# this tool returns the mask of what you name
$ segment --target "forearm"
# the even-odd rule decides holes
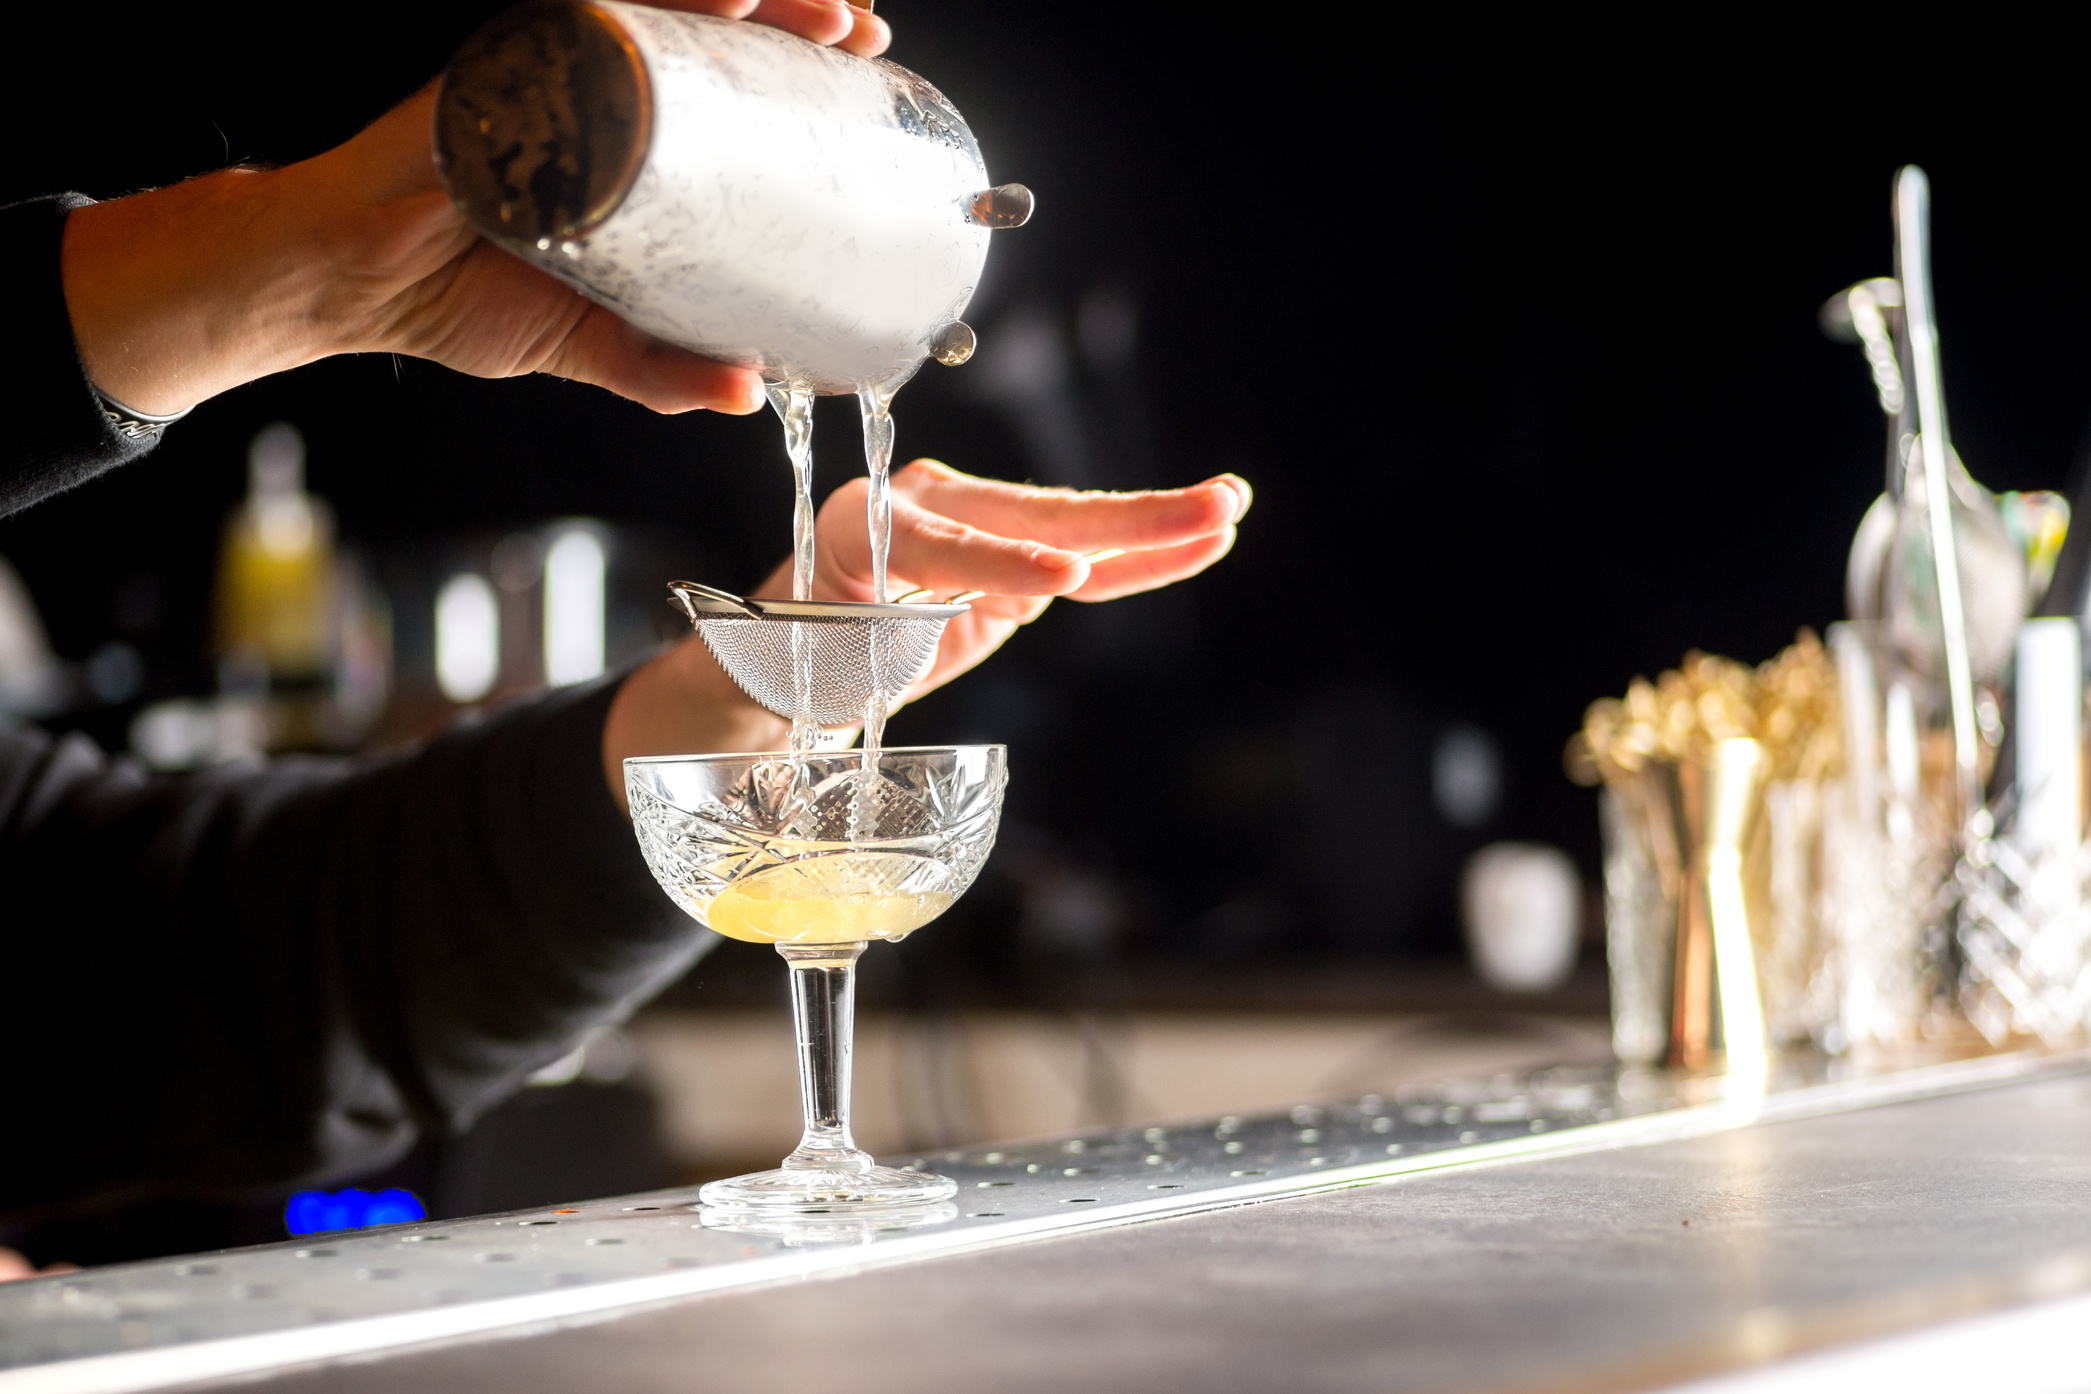
[[[277,170],[231,169],[77,210],[67,222],[62,259],[64,291],[83,365],[100,390],[138,411],[168,415],[254,379],[337,353],[415,346],[396,341],[401,289],[437,276],[462,258],[476,239],[433,182],[422,97],[384,116],[357,139],[322,155]]]
[[[230,170],[96,206],[69,224],[64,244],[64,287],[82,362],[100,392],[139,412],[170,416],[231,387],[335,353],[389,351],[429,358],[473,375],[495,377],[542,371],[599,385],[660,411],[760,411],[764,398],[757,374],[696,357],[640,333],[553,280],[480,242],[455,210],[435,173],[430,135],[435,86],[433,82],[338,148],[279,170]],[[891,32],[868,11],[823,0],[666,0],[666,7],[754,20],[868,57],[885,50]]]
[[[309,361],[303,298],[282,277],[281,234],[269,187],[281,172],[229,170],[172,186],[76,210],[67,221],[62,260],[66,298],[83,364],[91,380],[106,394],[139,411],[170,415],[251,378]]]
[[[64,291],[81,360],[100,391],[138,412],[169,415],[250,380],[334,354],[385,351],[425,358],[476,376],[502,378],[541,371],[601,385],[659,411],[759,411],[764,398],[757,374],[700,358],[644,335],[546,275],[476,237],[436,178],[430,147],[432,86],[392,110],[344,145],[280,170],[230,170],[85,209],[69,224],[63,249]]]
[[[420,1127],[461,1125],[597,1022],[618,1018],[679,973],[710,940],[653,885],[626,823],[600,784],[600,740],[614,683],[528,702],[404,757],[373,764],[302,760],[156,779],[87,745],[0,724],[0,878],[18,909],[16,973],[47,985],[0,1021],[0,1049],[45,1061],[18,1090],[16,1119],[45,1142],[0,1154],[0,1214],[153,1191],[225,1195],[355,1173],[404,1150]]]

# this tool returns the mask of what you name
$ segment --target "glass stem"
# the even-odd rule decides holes
[[[849,1127],[855,966],[866,942],[809,946],[778,944],[778,951],[789,965],[798,1051],[804,1130],[801,1143],[782,1163],[784,1170],[867,1171],[874,1165],[872,1157],[855,1146]]]

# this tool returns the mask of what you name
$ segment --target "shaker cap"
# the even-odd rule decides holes
[[[497,241],[544,244],[583,236],[614,213],[639,175],[651,141],[654,101],[647,69],[631,39],[609,12],[581,0],[534,0],[496,15],[468,38],[443,74],[433,130],[437,167],[456,204],[475,228]]]

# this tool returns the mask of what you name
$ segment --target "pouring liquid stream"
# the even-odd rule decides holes
[[[801,383],[765,383],[768,400],[783,424],[785,445],[794,480],[792,599],[800,601],[811,600],[816,557],[815,512],[812,494],[812,391]],[[802,711],[810,707],[813,681],[811,642],[802,625],[793,624],[791,640],[796,705]],[[816,723],[799,715],[792,721],[790,751],[800,757],[813,751],[820,731]]]
[[[858,392],[868,479],[867,514],[874,603],[889,603],[888,567],[892,520],[890,477],[894,429],[890,408],[894,396],[916,370],[910,367],[884,383],[864,385]],[[879,782],[877,765],[888,708],[882,682],[875,682],[866,709],[862,740],[861,772],[852,806],[851,841],[860,840],[874,821]],[[873,673],[882,674],[888,659],[880,630],[874,630],[871,641]]]
[[[916,370],[913,366],[884,382],[862,386],[858,391],[868,477],[867,520],[874,603],[888,603],[892,505],[890,477],[894,429],[890,403]],[[811,600],[817,558],[812,473],[812,390],[805,385],[786,381],[766,384],[767,399],[781,421],[794,482],[793,599]],[[876,683],[864,714],[861,774],[852,807],[850,841],[862,840],[874,822],[878,780],[876,768],[888,711],[887,700]],[[804,626],[793,624],[792,655],[796,706],[803,711],[811,708],[814,682],[812,642]],[[816,751],[821,730],[813,719],[797,715],[791,724],[790,751],[796,758]],[[871,637],[873,672],[882,672],[887,661],[881,631],[874,630]]]

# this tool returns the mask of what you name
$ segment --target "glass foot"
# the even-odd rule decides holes
[[[761,1215],[822,1215],[873,1207],[925,1204],[950,1199],[956,1193],[956,1183],[945,1177],[875,1165],[864,1171],[778,1169],[711,1182],[700,1188],[699,1199],[704,1206],[722,1212]]]
[[[702,1226],[710,1229],[778,1239],[788,1248],[837,1247],[870,1244],[882,1234],[948,1223],[958,1217],[957,1207],[949,1202],[908,1205],[880,1205],[856,1208],[832,1207],[816,1212],[730,1210],[706,1205],[697,1206]]]

